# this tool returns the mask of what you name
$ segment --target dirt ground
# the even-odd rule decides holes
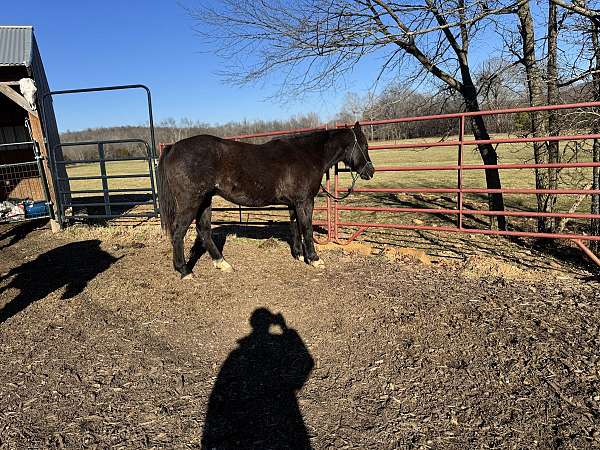
[[[75,229],[57,235],[30,225],[0,228],[0,448],[199,448],[204,438],[205,448],[421,449],[510,448],[571,449],[600,448],[600,286],[582,269],[554,261],[535,271],[527,264],[507,264],[488,254],[449,259],[416,252],[354,246],[354,250],[321,249],[326,268],[317,270],[291,258],[284,231],[241,232],[226,237],[223,252],[236,271],[228,275],[215,270],[205,254],[196,265],[194,282],[181,282],[171,268],[170,247],[156,227]]]

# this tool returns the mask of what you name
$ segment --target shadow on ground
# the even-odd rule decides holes
[[[145,205],[152,210],[153,205],[152,200],[152,195],[149,193],[141,193],[139,194],[111,194],[109,197],[111,215],[117,216],[130,213],[136,208],[141,205]],[[107,213],[104,204],[104,197],[100,196],[88,196],[84,197],[74,197],[72,200],[72,211],[73,215],[83,219],[89,216],[105,215]],[[101,222],[103,219],[95,219],[95,221]]]
[[[271,450],[278,449],[311,450],[309,438],[295,394],[305,383],[314,365],[314,361],[298,333],[288,327],[280,314],[275,315],[265,308],[259,308],[254,311],[250,319],[252,332],[238,341],[238,347],[230,353],[220,370],[210,397],[203,431],[202,448],[206,450],[213,449],[225,450],[242,449]],[[272,327],[278,327],[278,333],[269,332]]]
[[[47,224],[48,219],[38,219],[14,224],[3,224],[0,233],[0,250],[10,247],[28,236],[33,231]]]
[[[100,248],[100,240],[87,240],[72,243],[55,248],[40,255],[35,259],[11,270],[0,278],[0,281],[11,279],[6,285],[0,288],[0,295],[4,295],[11,287],[20,291],[12,300],[8,300],[0,311],[0,324],[20,312],[36,301],[44,298],[59,289],[64,288],[61,299],[69,299],[83,292],[89,281],[109,268],[117,259]]]
[[[291,245],[291,241],[290,226],[289,222],[282,222],[278,223],[270,223],[263,225],[219,225],[212,229],[212,238],[219,250],[223,253],[227,238],[232,235],[243,238],[267,241],[271,239],[277,240]],[[195,242],[194,247],[190,252],[188,265],[192,270],[200,258],[206,253],[206,249],[200,243]],[[315,233],[326,233],[326,230],[318,226],[313,226]]]

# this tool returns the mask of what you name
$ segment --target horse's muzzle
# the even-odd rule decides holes
[[[373,178],[375,171],[373,164],[371,162],[367,163],[360,173],[360,177],[365,180],[369,180]]]

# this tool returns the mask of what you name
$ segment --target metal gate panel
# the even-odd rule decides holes
[[[57,201],[58,220],[62,223],[69,220],[108,219],[119,217],[155,217],[159,214],[155,181],[157,158],[156,151],[151,96],[149,88],[140,84],[136,84],[55,91],[44,94],[43,104],[56,95],[137,89],[142,89],[146,92],[149,126],[149,142],[143,139],[126,139],[73,142],[56,144],[50,151]],[[144,156],[120,158],[108,158],[106,152],[107,147],[116,144],[141,144],[144,148]],[[96,146],[97,157],[90,159],[68,159],[63,156],[63,149],[78,146]],[[137,161],[144,165],[137,173],[111,173],[109,167],[120,163]],[[99,173],[95,175],[69,175],[67,169],[80,165],[98,165]],[[130,179],[147,179],[147,184],[143,186],[129,187],[115,186],[115,184]],[[74,189],[71,183],[91,182],[98,182],[99,186]],[[151,211],[137,212],[130,212],[130,208],[136,208],[143,205],[151,205]]]
[[[93,219],[107,219],[119,217],[156,217],[158,213],[157,193],[154,180],[155,174],[154,159],[150,145],[143,140],[139,139],[124,139],[120,140],[85,141],[59,144],[61,148],[95,145],[97,150],[97,158],[91,159],[54,159],[55,173],[60,174],[59,167],[64,165],[66,177],[57,177],[58,184],[57,196],[60,207],[61,221]],[[142,144],[145,150],[145,156],[120,158],[107,158],[105,150],[109,144]],[[140,162],[144,166],[137,173],[113,173],[108,169],[108,165],[115,165],[130,162]],[[88,168],[96,166],[99,171],[99,175],[69,175],[69,166]],[[129,179],[147,180],[144,186],[130,187],[115,187],[113,183]],[[142,205],[151,205],[151,211],[143,212],[128,212],[131,209]],[[97,182],[99,186],[79,188],[74,188],[78,183]],[[63,189],[62,185],[68,185],[69,189]]]

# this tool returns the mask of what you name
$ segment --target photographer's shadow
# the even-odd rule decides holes
[[[274,315],[264,307],[253,311],[250,321],[253,331],[238,341],[239,346],[231,352],[221,368],[210,397],[203,431],[202,448],[206,450],[253,449],[269,450],[280,449],[311,449],[309,438],[295,394],[304,385],[314,365],[313,359],[296,331],[288,328],[280,314]],[[271,333],[269,328],[273,325],[280,328],[280,333]]]

